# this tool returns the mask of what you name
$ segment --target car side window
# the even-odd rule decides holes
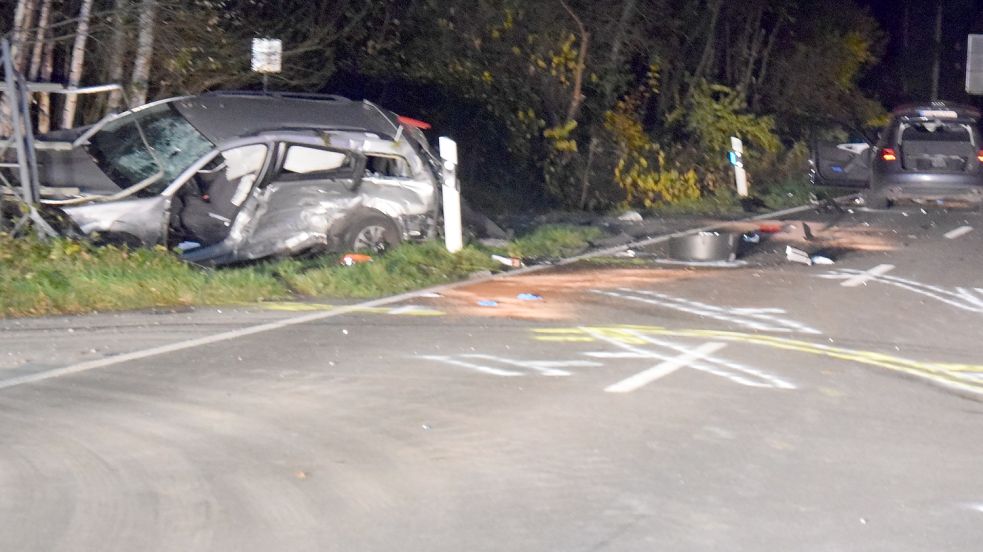
[[[368,155],[366,161],[366,177],[396,178],[403,179],[411,177],[408,164],[404,158],[394,156]]]
[[[334,177],[352,170],[353,164],[351,157],[341,152],[313,147],[298,145],[288,145],[283,160],[277,179],[283,181],[308,180],[322,179],[326,177]]]

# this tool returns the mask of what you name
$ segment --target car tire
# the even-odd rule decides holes
[[[354,216],[347,226],[347,230],[344,235],[342,244],[346,251],[373,254],[381,254],[397,246],[401,240],[400,232],[395,222],[389,217],[380,213],[364,213]]]

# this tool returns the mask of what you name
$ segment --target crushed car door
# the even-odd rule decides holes
[[[239,260],[249,260],[274,255],[288,255],[329,245],[329,234],[334,223],[342,219],[360,200],[357,190],[364,171],[365,157],[349,150],[340,150],[307,143],[282,143],[277,146],[278,160],[270,177],[265,179],[257,196],[255,216],[243,230],[244,239],[237,249]]]
[[[205,246],[216,244],[226,239],[238,214],[251,194],[257,181],[261,178],[267,164],[269,148],[265,143],[238,146],[224,150],[186,182],[175,195],[170,224],[175,235],[171,238]]]

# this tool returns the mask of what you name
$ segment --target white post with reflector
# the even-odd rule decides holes
[[[743,145],[740,139],[733,136],[730,138],[732,149],[728,157],[729,161],[734,168],[735,177],[737,192],[740,197],[748,197],[747,175],[743,163]]]
[[[440,137],[438,142],[440,155],[443,160],[442,173],[442,197],[445,245],[449,252],[455,253],[463,249],[463,234],[461,214],[461,196],[456,174],[458,159],[457,145],[455,141],[447,137]]]

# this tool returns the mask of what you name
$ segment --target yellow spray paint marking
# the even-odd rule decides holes
[[[403,316],[443,316],[445,313],[441,311],[420,306],[403,306],[401,307],[361,307],[350,310],[349,312],[358,313],[389,314]],[[267,310],[294,312],[329,311],[336,309],[338,306],[327,304],[292,302],[267,302],[260,305]]]
[[[983,365],[975,365],[918,361],[882,353],[850,349],[787,338],[727,331],[688,329],[678,330],[655,326],[617,325],[619,326],[543,329],[534,330],[536,341],[594,341],[596,336],[632,345],[644,344],[641,334],[720,340],[758,345],[779,349],[817,355],[876,366],[925,378],[950,386],[979,393],[983,392],[983,381],[974,381],[962,376],[972,373],[983,374]]]

